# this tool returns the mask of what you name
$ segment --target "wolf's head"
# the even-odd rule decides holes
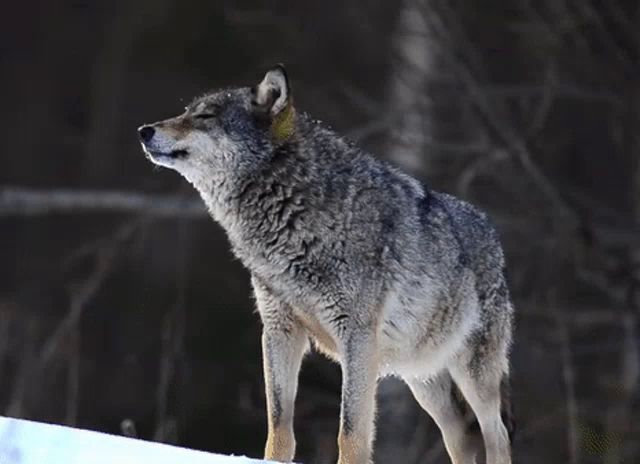
[[[274,146],[286,142],[295,132],[295,115],[287,76],[283,65],[277,65],[266,73],[262,81],[253,88],[228,89],[208,94],[193,101],[181,115],[151,124],[141,126],[138,131],[145,152],[152,163],[177,170],[197,187],[225,174],[240,176],[254,170],[269,158]]]

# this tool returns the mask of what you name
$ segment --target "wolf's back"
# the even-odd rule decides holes
[[[439,203],[446,215],[450,224],[451,240],[455,240],[460,249],[465,265],[474,271],[480,287],[495,284],[495,281],[502,277],[505,263],[504,256],[497,231],[485,213],[474,206],[458,198],[448,194],[437,192],[431,192],[435,202]]]

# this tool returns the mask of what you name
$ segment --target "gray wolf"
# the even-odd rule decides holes
[[[415,179],[377,159],[296,109],[284,66],[273,67],[255,87],[222,90],[197,98],[178,116],[138,128],[145,153],[153,163],[176,170],[198,190],[212,217],[225,229],[234,252],[249,271],[263,327],[262,342],[268,418],[265,458],[290,463],[295,451],[293,421],[298,372],[310,344],[341,364],[343,379],[339,437],[339,464],[371,463],[377,379],[394,375],[404,379],[419,403],[440,428],[450,458],[454,464],[474,463],[482,441],[489,464],[510,464],[510,427],[507,386],[513,310],[505,278],[505,262],[497,234],[484,213],[453,196],[429,190]],[[469,423],[467,410],[472,411],[477,423]]]

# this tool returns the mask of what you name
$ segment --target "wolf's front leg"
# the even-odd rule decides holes
[[[295,329],[289,332],[265,329],[262,338],[264,378],[266,391],[268,422],[268,435],[265,450],[265,459],[273,460],[281,462],[292,462],[295,451],[295,441],[293,429],[294,405],[297,388],[298,375],[302,359],[307,343],[306,335],[300,330]]]
[[[375,334],[364,331],[356,331],[348,335],[343,345],[342,358],[342,399],[339,438],[338,436],[339,456],[338,464],[367,464],[371,462],[371,457],[374,433],[375,398],[377,383],[377,373],[378,367]]]
[[[267,404],[268,426],[268,434],[264,455],[265,459],[283,462],[292,462],[295,451],[295,441],[293,429],[294,407],[301,361],[308,347],[308,338],[305,331],[296,321],[289,306],[272,297],[268,289],[254,280],[254,288],[263,325],[262,343],[263,355],[263,365]]]

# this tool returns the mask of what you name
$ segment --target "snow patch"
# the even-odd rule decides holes
[[[18,419],[0,417],[0,464],[152,464],[256,464],[268,462],[241,457],[217,455],[168,445],[62,426],[41,423]]]

